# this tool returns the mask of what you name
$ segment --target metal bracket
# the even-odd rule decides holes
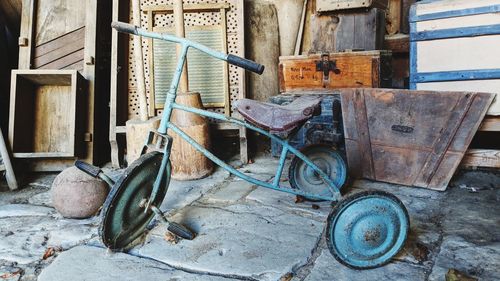
[[[336,74],[340,74],[340,69],[337,68],[336,64],[336,60],[330,60],[329,55],[327,54],[322,54],[321,56],[321,60],[317,61],[315,61],[316,65],[316,71],[322,71],[323,73],[323,80],[329,80],[329,75],[330,71],[334,72]]]

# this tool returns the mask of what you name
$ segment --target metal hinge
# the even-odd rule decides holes
[[[93,133],[85,133],[84,136],[84,141],[87,142],[92,142],[93,135],[91,134]]]
[[[322,54],[321,56],[321,60],[315,62],[316,64],[316,71],[322,71],[323,73],[323,80],[329,80],[329,75],[330,71],[334,72],[335,74],[339,74],[341,70],[337,68],[336,64],[336,60],[330,60],[329,55],[330,54]]]

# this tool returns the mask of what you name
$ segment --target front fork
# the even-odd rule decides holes
[[[153,185],[153,189],[149,198],[145,206],[144,212],[148,212],[146,211],[149,210],[151,203],[155,201],[158,194],[164,173],[169,161],[171,149],[173,141],[172,137],[166,134],[162,134],[158,132],[154,131],[150,131],[145,144],[142,150],[141,155],[151,151],[161,151],[163,154],[161,165]],[[168,190],[168,185],[166,188],[166,193]]]

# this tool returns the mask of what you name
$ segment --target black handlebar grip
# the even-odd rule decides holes
[[[79,160],[78,159],[75,163],[75,166],[82,171],[88,174],[89,175],[97,178],[99,174],[100,172],[101,174],[101,169],[98,167],[91,165]]]
[[[250,71],[251,71],[260,75],[264,72],[265,66],[257,63],[253,61],[246,59],[230,54],[227,57],[227,62],[236,66],[238,66]]]
[[[137,35],[137,27],[133,25],[127,23],[121,22],[112,22],[110,26],[120,32],[124,33],[135,34]]]

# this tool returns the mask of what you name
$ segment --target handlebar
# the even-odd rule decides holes
[[[130,24],[122,22],[112,22],[111,27],[115,29],[120,32],[125,33],[147,37],[159,39],[177,43],[181,44],[186,46],[195,48],[207,54],[222,60],[224,60],[231,64],[245,69],[251,71],[260,75],[264,72],[265,66],[257,63],[253,61],[230,54],[225,54],[209,48],[205,46],[195,42],[182,38],[166,34],[161,34],[152,32],[142,29]]]

